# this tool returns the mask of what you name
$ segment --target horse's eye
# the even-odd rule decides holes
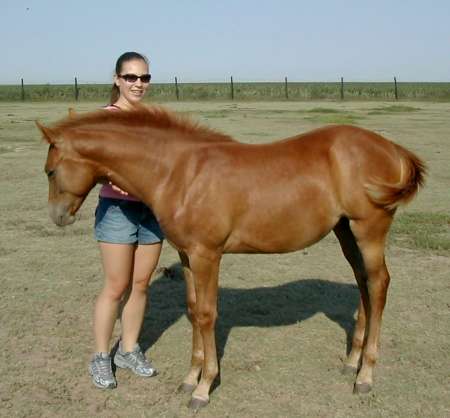
[[[56,170],[51,170],[47,172],[47,174],[48,178],[52,177],[54,175],[55,171]]]

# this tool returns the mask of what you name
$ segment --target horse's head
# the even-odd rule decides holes
[[[50,216],[54,223],[61,227],[72,223],[75,221],[75,214],[80,207],[89,192],[96,183],[93,166],[79,156],[75,150],[71,141],[64,137],[61,132],[44,126],[37,122],[36,123],[49,147],[45,168],[49,184],[49,194],[48,203]]]

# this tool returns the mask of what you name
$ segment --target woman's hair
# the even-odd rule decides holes
[[[144,61],[147,65],[149,64],[148,59],[143,55],[136,52],[125,52],[118,58],[116,63],[115,70],[115,75],[120,75],[124,63],[133,60],[140,60]],[[113,104],[118,100],[120,95],[120,91],[117,85],[113,83],[111,94],[110,103]]]

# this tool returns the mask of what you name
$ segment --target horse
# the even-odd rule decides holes
[[[387,234],[397,208],[411,200],[425,182],[426,164],[411,151],[369,130],[349,125],[327,126],[278,141],[264,144],[247,144],[160,107],[138,106],[130,111],[107,112],[103,110],[70,116],[50,126],[37,125],[49,146],[45,169],[49,185],[48,207],[51,220],[61,227],[75,222],[75,215],[95,183],[111,182],[141,200],[152,209],[169,243],[178,251],[186,280],[187,311],[192,327],[192,354],[190,368],[179,389],[190,394],[190,407],[195,410],[208,405],[211,387],[219,372],[216,347],[215,326],[217,315],[218,277],[221,258],[223,253],[284,253],[302,249],[315,243],[333,230],[354,273],[360,294],[357,318],[350,351],[344,363],[344,372],[355,374],[354,393],[366,393],[372,389],[374,367],[378,357],[380,328],[390,278],[384,255]]]

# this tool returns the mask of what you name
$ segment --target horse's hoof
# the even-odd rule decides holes
[[[365,383],[356,383],[354,387],[353,393],[358,394],[365,394],[370,392],[372,388],[371,384]]]
[[[209,401],[197,398],[192,398],[190,401],[188,406],[190,410],[196,411],[208,405]]]
[[[344,367],[342,369],[342,374],[345,375],[352,376],[357,374],[357,368],[349,365],[344,365]]]
[[[177,390],[178,393],[186,393],[190,394],[195,390],[196,386],[194,385],[189,384],[185,383],[181,383]]]

